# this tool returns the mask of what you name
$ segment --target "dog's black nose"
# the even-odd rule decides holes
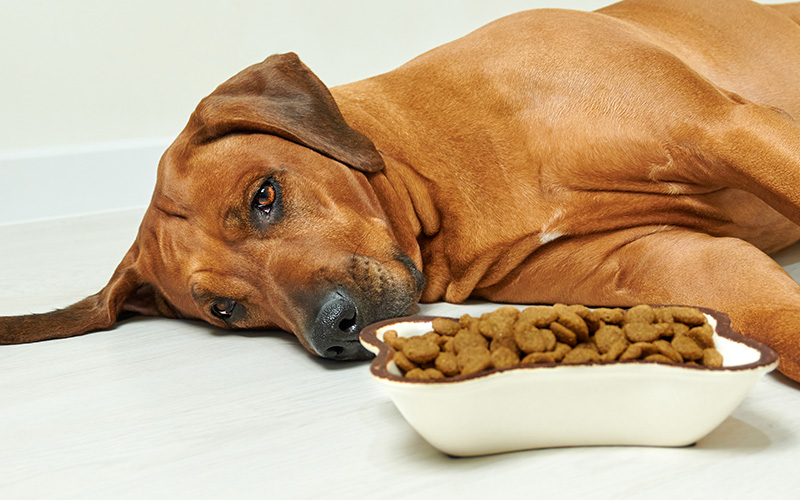
[[[310,342],[319,355],[326,358],[341,360],[357,360],[371,358],[372,354],[362,347],[358,339],[358,334],[364,325],[360,324],[358,310],[355,304],[345,293],[338,291],[329,295],[322,305],[316,317],[316,321],[311,330],[312,334]]]

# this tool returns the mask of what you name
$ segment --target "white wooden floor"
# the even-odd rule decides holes
[[[723,424],[695,446],[678,449],[607,447],[538,450],[467,459],[448,458],[428,445],[404,421],[381,388],[370,377],[366,363],[328,363],[308,356],[288,334],[240,335],[224,333],[205,324],[157,319],[132,319],[110,331],[30,345],[0,346],[0,495],[1,499],[306,498],[406,498],[425,495],[431,498],[492,498],[530,496],[542,498],[741,498],[800,499],[800,385],[776,374],[767,377]],[[142,211],[126,212],[0,227],[0,315],[42,312],[71,303],[102,288],[133,239]],[[779,256],[780,263],[800,278],[800,248],[795,247]],[[422,312],[462,314],[465,308],[441,304],[423,307]],[[476,311],[487,306],[466,306]]]

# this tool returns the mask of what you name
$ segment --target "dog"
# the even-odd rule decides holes
[[[227,329],[282,329],[292,333],[313,354],[332,359],[365,359],[371,355],[358,344],[358,331],[368,323],[405,314],[420,301],[460,302],[471,297],[506,303],[580,303],[596,306],[679,303],[710,307],[728,313],[737,330],[776,349],[782,373],[800,381],[800,287],[767,255],[800,240],[800,3],[766,6],[743,0],[626,0],[594,12],[541,9],[510,15],[431,51],[384,75],[329,89],[292,53],[272,56],[232,77],[199,103],[185,127],[160,160],[155,191],[132,246],[103,290],[59,311],[0,319],[0,343],[9,344],[68,337],[111,327],[122,315],[137,314],[199,319]]]

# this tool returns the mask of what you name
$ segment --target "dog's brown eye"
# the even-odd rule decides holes
[[[212,314],[222,319],[227,319],[231,317],[235,308],[237,303],[234,300],[225,298],[220,298],[211,306],[211,310]]]
[[[269,213],[275,201],[277,195],[275,186],[273,185],[272,181],[266,181],[261,187],[257,193],[253,201],[253,207],[264,213]]]

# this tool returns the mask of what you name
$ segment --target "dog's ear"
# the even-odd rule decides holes
[[[76,336],[96,330],[108,328],[114,324],[122,311],[128,311],[150,315],[164,315],[163,304],[159,303],[158,294],[148,285],[142,282],[135,266],[135,261],[138,251],[134,245],[118,267],[107,285],[99,292],[65,308],[46,313],[7,317],[0,317],[0,344],[16,344]],[[168,308],[166,315],[170,315]]]
[[[330,92],[320,79],[309,70],[294,53],[269,56],[263,63],[249,67],[218,87],[214,92],[201,101],[190,120],[189,127],[194,129],[193,139],[198,142],[208,142],[232,133],[265,133],[278,136],[307,147],[361,171],[374,172],[383,169],[383,161],[371,140],[347,124]]]

